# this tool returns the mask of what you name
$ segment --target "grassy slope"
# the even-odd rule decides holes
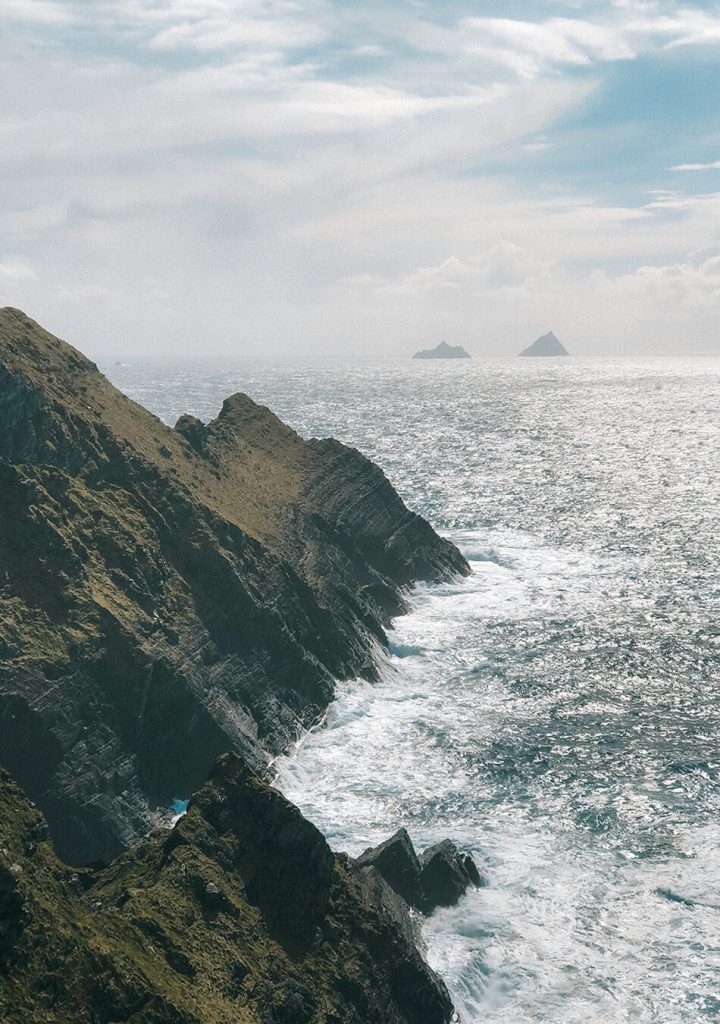
[[[253,1024],[389,1024],[445,1022],[451,1013],[446,991],[421,962],[408,937],[409,921],[398,927],[393,907],[380,905],[378,882],[329,850],[322,836],[286,801],[231,757],[222,759],[174,832],[156,832],[106,869],[75,872],[59,863],[47,841],[42,818],[5,773],[0,778],[0,1015],[11,1024],[102,1024],[125,1021],[135,1024],[226,1024],[231,1021]]]

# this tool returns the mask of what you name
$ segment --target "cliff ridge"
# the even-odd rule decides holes
[[[18,309],[0,310],[0,760],[44,812],[61,858],[75,865],[114,858],[144,835],[174,798],[186,798],[202,785],[216,757],[232,749],[258,772],[322,715],[333,695],[334,678],[372,677],[390,618],[406,608],[406,588],[418,579],[441,580],[470,571],[460,553],[403,503],[378,467],[335,440],[307,441],[245,395],[231,396],[211,424],[183,416],[174,430],[124,396],[80,352],[48,333]]]

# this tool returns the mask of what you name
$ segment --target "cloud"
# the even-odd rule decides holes
[[[658,49],[671,50],[676,48],[720,43],[720,16],[692,7],[678,8],[671,14],[663,14],[656,3],[615,3],[600,5],[594,19],[559,17],[542,20],[527,20],[502,17],[464,17],[458,24],[457,46],[461,52],[474,58],[491,61],[510,70],[521,77],[533,78],[558,68],[589,67],[606,62],[627,61]],[[452,46],[446,34],[441,45],[446,51]],[[428,31],[426,41],[431,48],[430,35]]]
[[[634,292],[649,302],[674,309],[684,306],[691,307],[703,307],[715,311],[720,300],[720,252],[702,252],[690,254],[683,260],[665,265],[648,265],[639,267],[635,272],[618,278],[616,283],[621,289]]]
[[[76,21],[76,17],[70,5],[49,0],[3,0],[2,17],[6,22],[25,22],[37,25],[55,26],[68,25]]]
[[[628,60],[636,56],[636,50],[621,27],[567,18],[556,18],[541,22],[535,22],[501,18],[480,18],[472,17],[463,19],[460,25],[463,49],[466,53],[493,60],[508,67],[523,77],[533,77],[549,66],[560,65],[588,66],[597,60],[604,61]]]
[[[630,23],[630,30],[636,33],[665,39],[664,45],[665,49],[720,43],[720,16],[695,7],[678,8],[672,15],[656,16]]]
[[[36,279],[36,273],[26,260],[20,257],[8,257],[0,261],[0,281],[13,283],[32,280]]]
[[[668,169],[674,172],[692,172],[709,170],[720,169],[720,160],[707,163],[686,163],[672,166]]]
[[[489,291],[505,288],[516,288],[526,283],[529,279],[546,275],[551,267],[551,261],[533,256],[521,246],[503,239],[489,250],[472,259],[462,260],[454,256],[449,257],[437,265],[421,267],[395,278],[383,278],[371,275],[361,275],[347,280],[348,284],[383,292],[421,296],[428,293],[466,289]]]
[[[447,336],[496,352],[552,327],[571,336],[573,324],[601,338],[648,346],[669,332],[658,320],[660,291],[677,297],[675,309],[707,316],[706,338],[715,337],[710,321],[720,227],[720,196],[686,194],[664,169],[687,154],[687,140],[658,139],[658,170],[637,171],[630,146],[608,147],[607,172],[594,165],[608,126],[592,121],[579,144],[561,126],[583,112],[591,95],[596,117],[611,64],[647,55],[644,71],[685,56],[667,51],[713,39],[714,15],[666,2],[566,2],[563,17],[508,18],[498,0],[480,5],[345,5],[329,0],[76,0],[8,0],[11,17],[2,23],[8,44],[0,61],[0,151],[6,195],[0,214],[2,294],[86,347],[143,347],[148,336],[174,356],[208,333],[208,348],[230,352],[400,351]],[[700,246],[707,250],[701,261],[684,255]],[[676,162],[677,170],[714,168]]]
[[[184,21],[164,29],[151,38],[147,44],[151,48],[162,50],[177,50],[186,49],[204,51],[231,49],[251,49],[261,47],[283,50],[301,48],[322,42],[325,33],[319,26],[306,23],[299,19],[226,18],[205,18],[195,21]]]

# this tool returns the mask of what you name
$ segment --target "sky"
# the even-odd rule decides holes
[[[151,356],[163,359],[401,357],[445,339],[479,356],[512,355],[550,328],[576,354],[720,354],[720,4],[644,0],[331,2],[314,0],[0,0],[0,306],[14,305],[96,358]]]

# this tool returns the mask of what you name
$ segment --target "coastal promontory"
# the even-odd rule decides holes
[[[184,415],[172,429],[114,388],[91,361],[16,309],[0,309],[0,768],[0,895],[0,1017],[21,1024],[50,1019],[61,1024],[207,1024],[234,1019],[252,1024],[446,1024],[453,1012],[446,988],[420,957],[408,909],[378,875],[331,851],[320,833],[270,785],[270,761],[322,717],[333,697],[335,679],[374,678],[387,643],[385,628],[407,607],[406,588],[417,580],[443,581],[470,571],[460,552],[405,505],[377,465],[335,440],[305,440],[243,393],[230,396],[210,424]],[[170,810],[190,799],[187,815],[169,832]]]

